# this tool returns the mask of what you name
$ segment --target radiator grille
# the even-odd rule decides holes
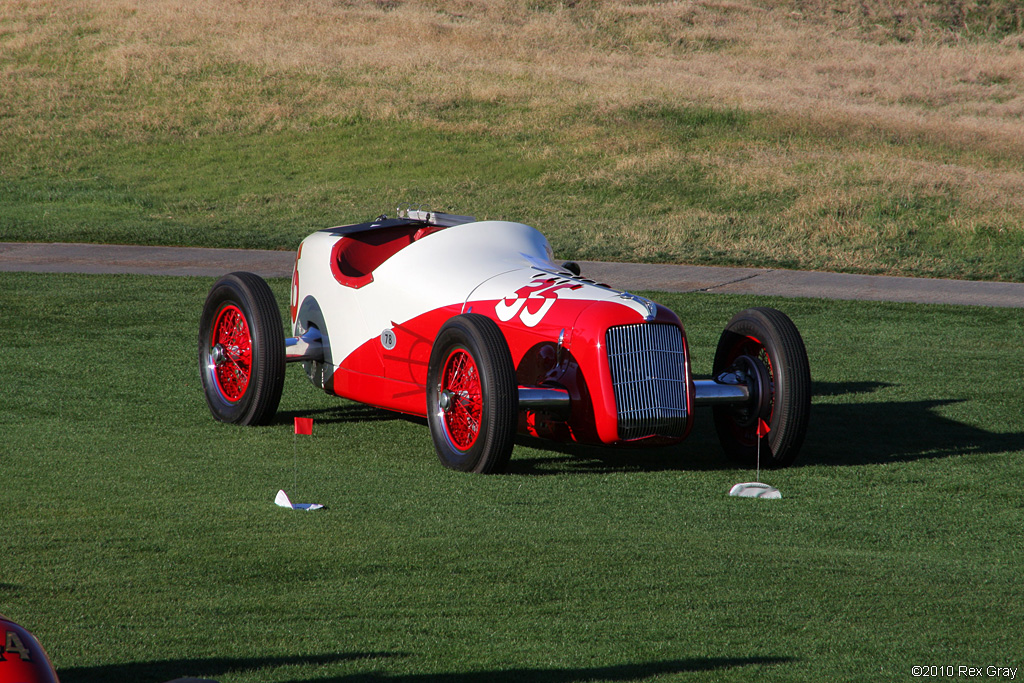
[[[618,416],[619,437],[627,440],[656,435],[663,436],[684,436],[687,420],[687,389],[685,355],[681,331],[673,325],[647,323],[614,327],[607,330],[606,343]]]

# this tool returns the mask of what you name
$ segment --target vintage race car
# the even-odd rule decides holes
[[[787,466],[797,456],[807,429],[811,398],[809,365],[802,337],[789,318],[775,309],[755,308],[738,313],[725,327],[714,358],[711,379],[694,380],[684,328],[676,313],[647,299],[582,277],[575,263],[557,263],[545,236],[528,225],[401,208],[396,217],[320,230],[305,238],[298,248],[291,285],[290,338],[285,338],[278,305],[267,283],[253,273],[229,273],[212,286],[201,315],[197,356],[206,399],[215,419],[249,426],[272,421],[280,401],[286,362],[301,363],[311,382],[325,392],[381,408],[426,418],[438,456],[445,466],[462,471],[499,472],[507,467],[517,433],[552,440],[612,446],[666,445],[682,441],[691,430],[696,407],[710,406],[724,451],[741,461],[771,466]]]

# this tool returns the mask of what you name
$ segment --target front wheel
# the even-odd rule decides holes
[[[482,473],[498,473],[506,469],[513,448],[518,414],[518,394],[514,368],[507,342],[494,321],[479,314],[464,314],[450,319],[441,329],[432,348],[427,375],[427,414],[431,435],[439,458],[446,467],[462,471]]]
[[[218,421],[244,425],[266,424],[274,417],[282,394],[285,369],[285,352],[282,319],[274,295],[265,281],[254,273],[236,272],[223,277],[214,284],[209,293],[201,315],[198,339],[198,349],[200,376],[206,399],[212,414]]]
[[[775,309],[762,307],[741,311],[730,320],[720,338],[713,365],[713,372],[716,379],[723,373],[734,373],[745,379],[752,390],[751,400],[742,406],[717,406],[713,409],[715,426],[722,446],[728,456],[745,465],[754,465],[759,456],[761,465],[767,467],[786,467],[795,460],[804,441],[809,421],[811,398],[811,377],[805,346],[797,328],[785,314]],[[762,420],[769,428],[767,435],[757,433]]]

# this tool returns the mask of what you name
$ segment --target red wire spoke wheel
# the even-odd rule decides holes
[[[213,416],[219,421],[246,425],[265,424],[272,420],[276,412],[283,388],[285,361],[284,338],[282,318],[272,291],[263,279],[253,273],[237,272],[223,277],[214,284],[209,293],[200,318],[198,341],[198,355],[201,380],[207,402]]]
[[[478,314],[465,314],[450,319],[441,329],[434,343],[428,366],[427,389],[427,416],[432,438],[439,458],[445,466],[456,470],[481,473],[497,473],[506,469],[512,451],[518,415],[518,391],[513,364],[507,342],[494,320]]]
[[[443,424],[450,439],[459,450],[466,450],[471,448],[479,436],[482,413],[482,403],[481,386],[478,369],[471,355],[463,349],[456,349],[449,355],[442,372],[441,389],[449,409],[443,413]]]
[[[786,467],[795,460],[803,443],[809,422],[811,395],[811,376],[805,346],[797,328],[785,314],[775,309],[759,307],[740,312],[730,320],[720,338],[713,366],[714,377],[729,372],[744,378],[751,392],[751,399],[747,404],[738,406],[717,406],[713,409],[715,426],[722,446],[728,456],[744,465],[753,466],[760,450],[760,462],[763,467]],[[759,437],[757,433],[759,420],[764,420],[771,429],[766,437]]]
[[[248,324],[242,311],[236,305],[228,304],[221,310],[213,327],[213,337],[209,343],[218,356],[215,362],[214,377],[216,384],[225,400],[234,403],[243,397],[248,386],[251,374],[252,356],[252,342]]]

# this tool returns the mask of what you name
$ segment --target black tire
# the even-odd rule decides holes
[[[440,461],[449,468],[461,471],[481,473],[498,473],[506,470],[513,448],[518,416],[518,393],[515,372],[507,342],[494,320],[478,314],[465,314],[449,319],[441,329],[434,343],[429,361],[427,380],[427,416],[432,438]]]
[[[755,398],[747,406],[717,406],[713,409],[715,426],[722,446],[728,456],[746,466],[754,466],[758,456],[758,443],[760,439],[760,466],[770,468],[790,466],[798,455],[808,428],[811,400],[811,377],[805,345],[795,325],[783,312],[769,308],[752,308],[739,313],[730,320],[720,338],[713,365],[714,376],[733,370],[739,370],[754,378]],[[763,419],[771,430],[763,439],[757,435],[758,421]]]
[[[206,399],[212,414],[218,421],[243,425],[268,424],[275,415],[282,394],[285,369],[285,351],[282,319],[275,297],[265,281],[254,273],[236,272],[222,277],[212,287],[205,302],[199,324],[198,347],[199,370]]]

